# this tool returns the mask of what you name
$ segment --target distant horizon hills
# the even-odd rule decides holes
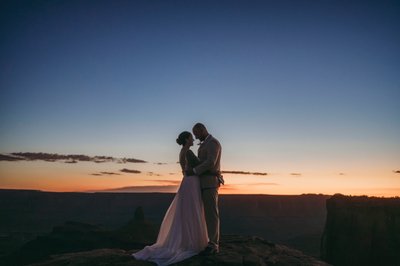
[[[154,186],[137,186],[133,187],[125,187],[109,189],[101,190],[72,191],[52,191],[36,189],[30,189],[8,188],[0,188],[0,192],[3,191],[15,191],[15,192],[19,191],[47,193],[72,193],[95,194],[107,193],[106,194],[112,193],[145,194],[176,194],[176,191],[167,191],[169,190],[161,191],[144,191],[148,187],[154,188]],[[278,196],[276,197],[283,196],[314,196],[312,195],[318,196],[331,197],[335,195],[340,195],[354,197],[380,198],[400,198],[400,196],[387,197],[383,196],[378,196],[358,195],[338,193],[331,194],[317,193],[312,193],[290,194],[265,194],[261,193],[253,194],[229,193],[218,193],[222,196]],[[135,190],[130,191],[129,188],[143,188],[143,191]],[[165,186],[159,186],[162,187],[176,187],[167,185]]]

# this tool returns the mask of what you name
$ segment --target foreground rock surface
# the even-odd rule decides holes
[[[218,255],[204,257],[196,256],[175,265],[267,265],[275,265],[279,266],[290,265],[316,265],[321,266],[330,265],[312,257],[305,255],[301,252],[282,245],[274,244],[257,237],[229,236],[223,236],[221,240],[221,251]],[[110,249],[96,249],[96,250],[58,255],[52,257],[51,259],[41,263],[31,264],[31,266],[78,266],[89,265],[108,266],[153,265],[155,264],[143,261],[137,261],[130,255],[136,250]]]

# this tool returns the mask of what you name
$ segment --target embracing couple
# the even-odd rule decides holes
[[[162,222],[156,243],[132,254],[137,260],[145,260],[154,262],[158,265],[167,265],[181,261],[198,254],[206,256],[215,254],[219,252],[219,238],[220,226],[218,204],[218,189],[223,180],[220,171],[221,145],[213,136],[209,134],[205,126],[198,122],[192,129],[194,136],[201,141],[197,157],[190,149],[193,144],[193,137],[190,132],[184,131],[178,136],[177,143],[182,146],[179,156],[179,161],[184,175],[178,191],[167,211]]]

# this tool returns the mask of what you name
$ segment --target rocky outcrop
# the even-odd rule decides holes
[[[400,265],[400,198],[351,197],[338,194],[327,200],[327,218],[321,246],[321,253],[324,260],[335,265]]]
[[[145,219],[142,207],[138,207],[135,212],[134,217],[127,224],[116,230],[107,230],[101,226],[77,222],[70,221],[60,226],[55,226],[50,233],[40,236],[33,240],[28,242],[16,251],[4,259],[5,265],[24,265],[44,260],[50,257],[50,255],[84,251],[88,250],[108,248],[118,248],[128,250],[128,249],[141,248],[145,245],[152,243],[156,240],[158,228],[153,224]],[[0,264],[4,263],[0,259]]]
[[[229,236],[223,236],[221,242],[221,249],[220,253],[214,256],[196,256],[176,264],[184,266],[211,265],[277,265],[281,266],[290,265],[324,266],[329,265],[312,257],[304,255],[302,252],[280,245],[276,245],[257,237]],[[155,265],[148,262],[136,260],[130,255],[137,250],[107,249],[97,249],[89,251],[76,253],[72,253],[55,256],[51,259],[44,262],[31,265],[32,266],[61,266],[65,265],[72,266],[91,265],[114,266]]]

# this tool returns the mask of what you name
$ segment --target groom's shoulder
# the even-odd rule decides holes
[[[220,142],[214,137],[211,135],[210,138],[210,142],[212,142],[218,145],[219,146],[220,146]]]

